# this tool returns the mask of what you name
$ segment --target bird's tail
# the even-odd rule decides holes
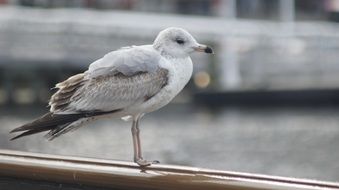
[[[85,122],[97,116],[103,115],[110,114],[120,111],[121,109],[116,110],[108,111],[103,111],[85,112],[73,114],[55,114],[50,112],[44,115],[30,123],[24,125],[20,127],[14,129],[9,133],[19,132],[23,132],[10,140],[14,140],[26,136],[46,131],[50,132],[44,136],[50,140],[52,140],[61,135],[76,129],[81,126]]]
[[[72,128],[76,127],[74,123],[79,120],[85,117],[84,116],[83,114],[54,114],[50,112],[46,114],[30,123],[26,124],[11,131],[11,133],[18,132],[24,132],[12,138],[11,140],[13,140],[26,136],[46,131],[51,131],[45,136],[50,140],[51,140],[58,136],[67,132],[71,130],[69,130],[65,131],[66,128],[72,127]],[[63,131],[65,132],[63,133],[59,133]],[[80,124],[83,122],[79,123]]]

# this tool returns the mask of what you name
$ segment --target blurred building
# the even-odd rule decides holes
[[[266,20],[283,19],[282,16],[291,15],[296,15],[290,18],[292,19],[301,20],[324,20],[328,19],[331,12],[338,10],[338,0],[175,0],[171,1],[165,0],[1,0],[0,3],[5,4],[17,5],[30,7],[51,8],[87,8],[103,10],[122,10],[148,12],[161,13],[183,14],[190,15],[216,16],[252,19],[262,19]]]
[[[216,50],[216,56],[194,55],[195,64],[195,74],[189,88],[191,93],[200,90],[227,91],[295,89],[337,88],[339,84],[339,67],[336,56],[339,49],[339,37],[337,33],[339,27],[336,23],[339,19],[338,13],[339,7],[338,0],[214,0],[176,0],[172,1],[164,0],[53,0],[0,0],[0,32],[0,103],[16,103],[29,104],[47,101],[52,85],[75,73],[84,71],[88,65],[108,52],[123,46],[150,43],[161,29],[171,26],[179,26],[187,29],[202,42],[212,45]]]

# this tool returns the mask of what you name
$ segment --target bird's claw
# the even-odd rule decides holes
[[[135,161],[139,166],[144,167],[149,166],[153,164],[159,164],[160,162],[156,160],[152,161],[148,161],[143,159],[138,159]]]

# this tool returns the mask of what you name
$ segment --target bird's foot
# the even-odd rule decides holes
[[[136,159],[135,161],[139,166],[144,167],[149,166],[153,164],[159,164],[160,162],[156,160],[152,161],[148,161],[141,158],[140,159]]]

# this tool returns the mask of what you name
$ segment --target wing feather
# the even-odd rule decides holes
[[[51,97],[49,104],[51,107],[51,112],[64,114],[72,113],[85,112],[95,110],[103,111],[120,110],[130,106],[150,99],[162,89],[168,83],[168,70],[160,67],[159,64],[160,59],[159,54],[148,47],[140,47],[136,46],[115,51],[108,54],[90,65],[88,71],[71,77],[63,82],[57,84],[58,91]]]
[[[78,90],[71,99],[71,103],[70,103],[68,108],[78,110],[86,111],[94,109],[98,110],[105,111],[116,109],[123,109],[132,105],[140,103],[146,101],[152,97],[156,94],[167,84],[168,80],[168,70],[160,68],[154,73],[142,72],[128,77],[122,74],[115,75],[111,76],[107,76],[91,79]]]
[[[82,85],[83,87],[84,82],[86,81],[84,78],[85,74],[81,73],[73,76],[62,82],[57,84],[56,87],[58,90],[51,98],[49,102],[49,104],[51,107],[50,111],[52,112],[56,112],[61,110],[67,107],[71,102],[71,98]]]

